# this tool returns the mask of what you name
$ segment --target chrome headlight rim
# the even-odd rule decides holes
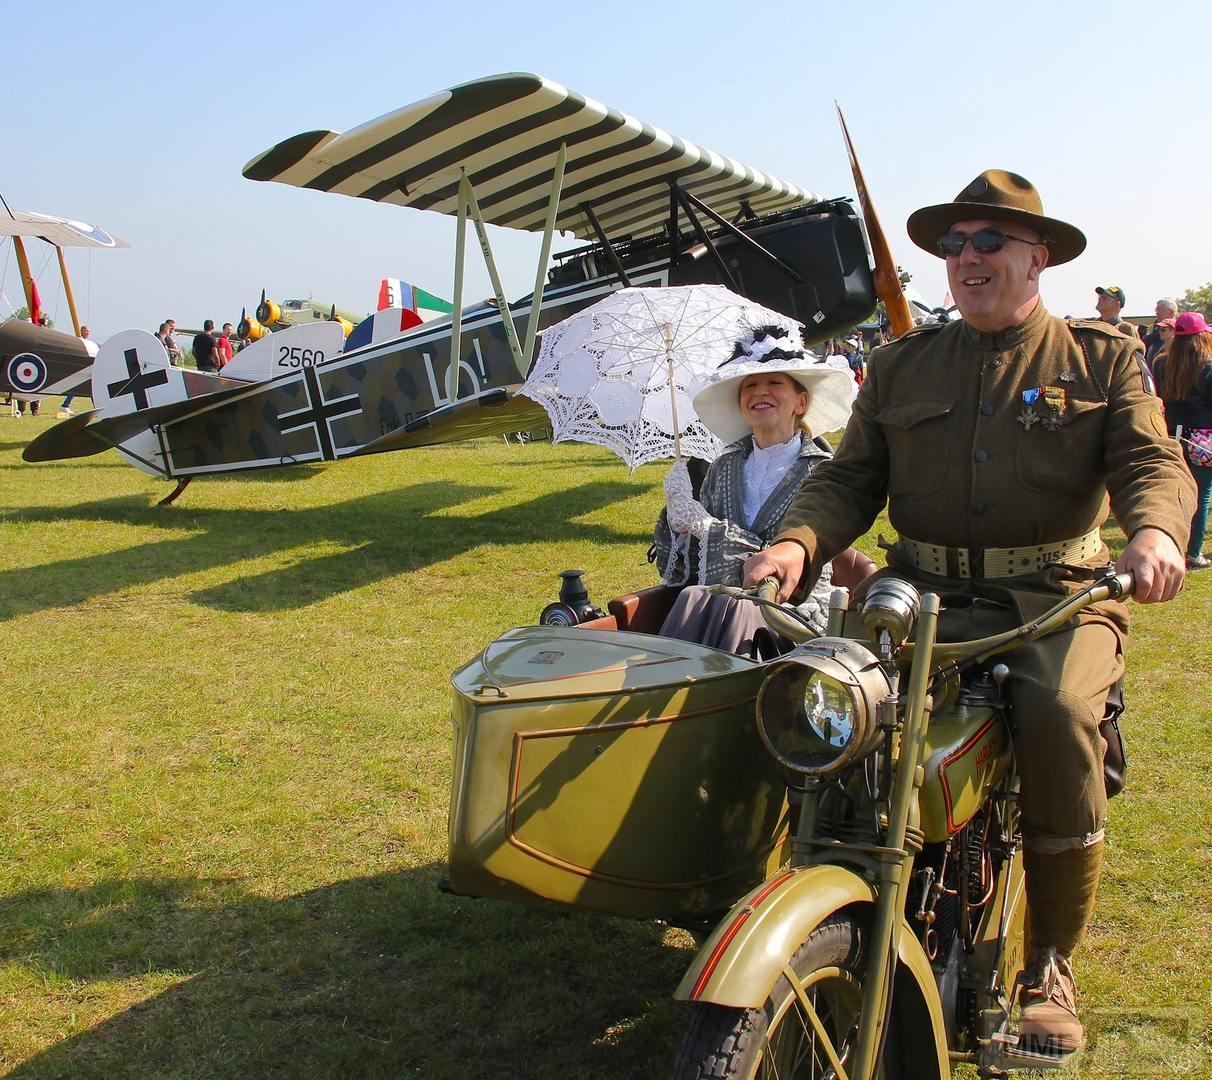
[[[865,757],[879,744],[881,734],[877,723],[877,705],[891,690],[888,678],[875,655],[858,641],[840,638],[818,638],[768,665],[770,669],[758,691],[755,706],[758,733],[771,756],[788,770],[810,777],[827,776],[839,772]],[[849,696],[853,712],[852,734],[831,758],[823,755],[818,763],[808,764],[803,760],[788,756],[777,744],[768,727],[776,718],[773,710],[784,708],[788,690],[799,707],[804,708],[803,694],[813,676],[819,676],[844,689]],[[778,718],[785,723],[785,715]]]

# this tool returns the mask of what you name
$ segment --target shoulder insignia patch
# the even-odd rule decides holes
[[[1168,436],[1168,432],[1166,426],[1165,421],[1160,411],[1154,410],[1150,416],[1151,423],[1159,435],[1164,438]]]
[[[1153,375],[1142,353],[1137,352],[1133,355],[1140,369],[1143,390],[1152,395],[1156,395],[1156,387]]]

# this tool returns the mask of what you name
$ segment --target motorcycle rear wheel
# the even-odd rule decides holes
[[[697,1004],[674,1069],[673,1080],[829,1080],[836,1076],[824,1044],[808,1020],[796,992],[784,975],[779,978],[762,1008],[738,1008],[705,1003]],[[845,1069],[852,1056],[862,996],[862,983],[865,967],[864,928],[848,915],[835,915],[815,930],[797,949],[790,962],[831,1043],[830,1048]],[[894,995],[892,1018],[879,1075],[884,1080],[907,1080],[919,1074],[906,1055],[906,1017],[897,1009]]]

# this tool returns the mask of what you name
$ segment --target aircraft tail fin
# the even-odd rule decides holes
[[[202,396],[235,385],[218,375],[172,365],[163,343],[148,331],[136,329],[119,332],[104,342],[94,361],[91,386],[94,405],[108,417],[146,410],[153,407]]]
[[[330,320],[295,325],[265,336],[240,351],[221,370],[225,377],[260,382],[297,370],[302,367],[320,364],[340,353],[345,345],[344,325]]]
[[[381,311],[390,308],[402,308],[415,311],[422,321],[428,321],[441,315],[453,313],[453,304],[401,279],[385,278],[381,281],[377,310]]]

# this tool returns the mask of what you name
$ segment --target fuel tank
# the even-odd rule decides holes
[[[512,629],[453,675],[454,764],[449,829],[449,879],[457,893],[525,902],[542,902],[636,918],[699,919],[717,915],[787,859],[788,815],[785,786],[754,728],[754,702],[763,669],[760,664],[696,644],[642,634],[541,626]]]
[[[1000,712],[990,707],[955,704],[932,717],[928,732],[924,760],[925,778],[919,793],[920,824],[928,842],[940,841],[960,830],[976,813],[989,793],[1004,777],[1012,762],[1012,745],[1008,730]]]

